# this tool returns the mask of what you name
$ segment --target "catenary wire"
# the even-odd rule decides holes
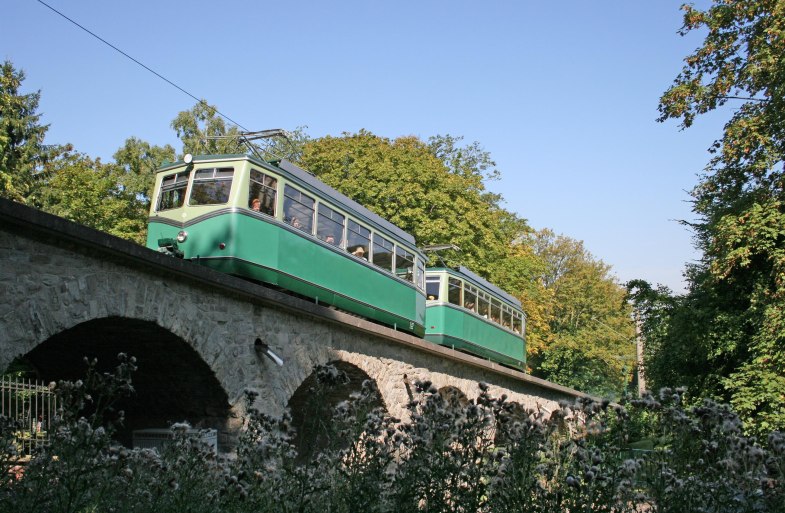
[[[48,4],[41,0],[36,0],[40,3],[68,21],[81,29],[111,48],[135,63],[158,77],[177,89],[195,100],[200,104],[215,109],[216,113],[231,123],[248,132],[248,129],[221,112],[207,104],[204,100],[198,98],[194,95],[175,83],[115,46],[85,27]]]

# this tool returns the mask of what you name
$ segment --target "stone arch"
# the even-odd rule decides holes
[[[438,394],[445,400],[446,404],[453,407],[465,408],[471,401],[462,390],[455,386],[447,385],[438,389]]]
[[[359,421],[372,409],[380,407],[386,411],[387,408],[375,381],[364,370],[353,364],[340,360],[333,360],[324,365],[318,365],[294,392],[289,401],[288,405],[292,418],[292,425],[296,432],[294,442],[300,461],[305,461],[330,446],[346,446],[350,441],[341,439],[341,435],[334,430],[333,417],[336,408],[342,403],[352,401],[358,394],[368,398],[356,411]]]
[[[119,406],[126,411],[126,423],[118,433],[118,439],[129,445],[133,430],[152,427],[159,428],[168,427],[169,423],[186,420],[196,427],[216,428],[221,435],[218,444],[225,445],[230,438],[228,431],[231,409],[227,395],[213,371],[194,348],[178,336],[150,321],[119,317],[104,317],[83,322],[50,337],[22,357],[44,381],[75,380],[83,376],[86,369],[83,358],[98,359],[98,370],[105,371],[113,369],[117,362],[116,355],[121,352],[136,357],[138,369],[132,378],[136,394]]]

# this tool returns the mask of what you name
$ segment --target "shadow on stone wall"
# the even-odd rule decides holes
[[[227,451],[226,442],[234,438],[229,431],[230,407],[227,396],[214,373],[195,350],[182,339],[152,322],[118,317],[109,317],[85,322],[49,338],[22,358],[35,370],[38,378],[47,382],[80,379],[86,371],[85,357],[98,360],[97,370],[108,371],[116,366],[118,352],[136,357],[138,369],[132,377],[135,394],[117,407],[125,410],[126,423],[116,436],[120,442],[130,446],[133,430],[145,428],[167,428],[174,422],[187,421],[196,427],[217,429],[219,433],[219,448]]]

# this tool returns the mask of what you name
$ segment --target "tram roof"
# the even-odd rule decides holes
[[[471,271],[463,265],[455,268],[444,267],[430,268],[426,269],[426,273],[429,271],[445,271],[451,274],[461,275],[476,285],[489,291],[522,310],[521,302],[516,298],[502,289],[476,274]]]

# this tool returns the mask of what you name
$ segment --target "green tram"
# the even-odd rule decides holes
[[[426,273],[426,324],[425,339],[435,343],[473,354],[521,370],[526,366],[525,335],[526,316],[519,300],[463,267],[455,268],[440,268],[429,268]]]
[[[425,258],[412,236],[319,180],[304,170],[285,160],[268,162],[246,155],[186,156],[183,160],[158,169],[149,220],[147,246],[227,273],[278,287],[421,337],[424,333],[425,309]]]

